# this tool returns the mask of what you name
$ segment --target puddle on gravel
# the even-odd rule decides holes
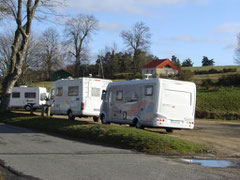
[[[208,167],[212,167],[223,168],[236,166],[236,164],[234,162],[226,160],[206,160],[190,159],[181,159],[182,161],[190,163],[200,164],[202,166]]]

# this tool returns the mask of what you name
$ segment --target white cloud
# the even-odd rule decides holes
[[[188,43],[196,43],[201,42],[199,43],[213,42],[217,42],[218,40],[211,38],[196,38],[192,36],[188,35],[180,35],[178,36],[166,38],[161,38],[161,40],[174,41],[176,41]]]
[[[215,33],[239,33],[240,31],[240,23],[236,22],[237,23],[227,23],[220,25],[217,27],[216,28],[214,32]]]
[[[237,45],[235,44],[230,44],[226,46],[225,45],[224,50],[228,50],[232,51],[236,49]]]
[[[120,32],[123,28],[124,30],[124,25],[116,23],[112,23],[100,22],[99,25],[101,30],[113,32]]]
[[[166,5],[178,5],[188,3],[196,3],[201,4],[205,2],[208,2],[208,0],[104,0],[100,1],[96,0],[87,0],[89,1],[81,0],[70,0],[66,2],[68,3],[69,8],[77,10],[83,10],[92,12],[96,12],[105,11],[105,12],[122,13],[139,14],[147,16],[156,16],[156,14],[152,14],[154,13],[148,11],[146,7],[154,7]]]

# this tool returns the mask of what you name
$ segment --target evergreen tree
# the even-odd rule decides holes
[[[182,62],[182,67],[192,67],[194,63],[192,62],[190,58],[188,58]]]
[[[180,60],[174,55],[173,55],[171,59],[171,60],[176,66],[180,68],[181,66]]]
[[[202,62],[202,66],[213,66],[215,62],[214,61],[213,59],[208,59],[208,57],[204,56],[203,57]]]

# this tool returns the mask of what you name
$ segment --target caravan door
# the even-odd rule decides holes
[[[70,108],[73,114],[75,115],[79,115],[80,113],[81,106],[80,91],[80,87],[78,86],[69,86],[68,89],[68,96]]]
[[[123,89],[117,88],[113,88],[115,89],[112,89],[110,98],[109,109],[110,110],[109,113],[110,119],[114,121],[118,121],[122,119],[122,115],[123,99]]]
[[[101,104],[102,104],[101,96],[102,88],[103,90],[102,83],[100,80],[90,80],[88,83],[88,94],[85,98],[84,105],[84,111],[88,113],[88,115],[99,116]]]
[[[60,106],[58,102],[56,101],[58,101],[55,95],[55,88],[52,88],[50,92],[50,101],[49,99],[51,106],[52,104],[51,109],[51,113],[54,114],[58,114],[59,112],[59,106]]]

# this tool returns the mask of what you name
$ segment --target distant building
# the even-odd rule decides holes
[[[161,74],[161,76],[176,75],[181,71],[177,66],[168,59],[156,59],[158,60],[154,60],[147,64],[142,68],[142,74],[149,74],[156,75],[158,78]]]
[[[71,74],[66,71],[62,69],[59,70],[54,72],[53,73],[51,76],[51,81],[55,81],[59,79],[62,79],[67,78],[73,75]]]

